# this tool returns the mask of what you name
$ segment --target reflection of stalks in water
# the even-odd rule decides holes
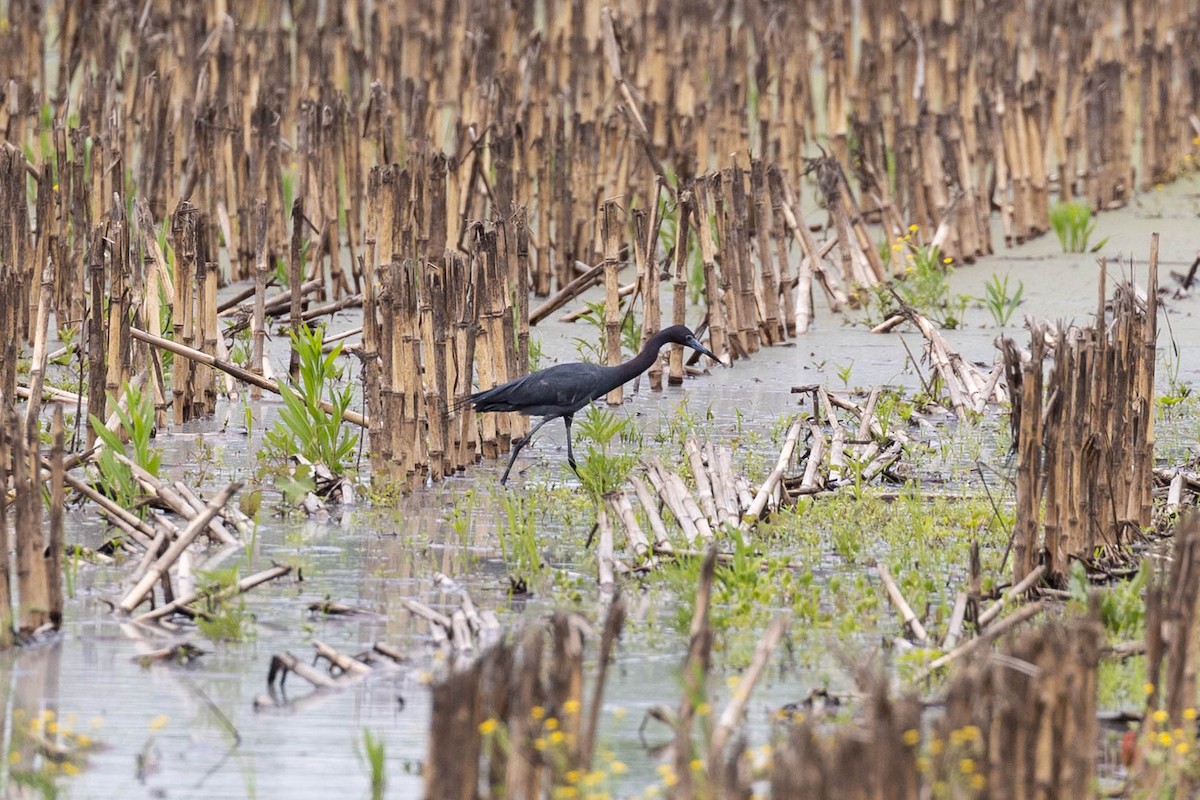
[[[230,735],[232,741],[230,746],[217,762],[202,775],[193,788],[200,789],[210,776],[217,772],[224,764],[238,749],[242,740],[239,732],[234,724],[205,692],[185,675],[179,675],[179,681],[201,700],[221,727]]]

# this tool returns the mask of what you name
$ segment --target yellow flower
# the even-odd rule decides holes
[[[940,755],[943,751],[944,747],[944,743],[940,738],[934,737],[930,743],[930,750],[933,755]]]
[[[541,719],[545,716],[545,711],[542,706],[538,705],[539,706],[533,706],[530,711],[530,714],[533,719]]]
[[[739,675],[729,675],[726,680],[727,686],[731,689],[736,689],[740,683],[741,679]]]
[[[1197,709],[1193,707],[1189,707],[1183,711],[1183,718],[1188,721],[1194,721],[1197,717]]]
[[[1173,743],[1173,739],[1170,733],[1163,731],[1158,734],[1157,739],[1158,744],[1163,747],[1168,747]]]
[[[929,758],[925,756],[921,756],[916,759],[916,767],[919,773],[925,773],[930,769],[931,763]]]
[[[565,800],[578,797],[578,790],[572,786],[562,786],[554,788],[552,796],[556,800],[562,799]]]
[[[918,231],[920,227],[916,224],[911,224],[907,227],[909,231],[914,233]]]
[[[962,730],[964,739],[967,741],[977,741],[981,739],[981,731],[976,725],[967,725]]]
[[[580,711],[581,705],[579,701],[573,699],[566,701],[563,705],[563,709],[566,714],[571,715],[575,715]]]
[[[51,709],[45,709],[42,713],[42,718],[46,720],[53,720],[56,716],[55,712]]]
[[[151,730],[161,730],[168,722],[170,718],[166,715],[160,714],[150,721],[149,726]]]
[[[1163,709],[1159,709],[1154,712],[1153,717],[1154,722],[1158,724],[1162,724],[1167,722],[1169,716],[1167,712]]]
[[[542,737],[538,737],[534,742],[534,746],[536,750],[541,751],[545,750],[547,744],[546,739]]]
[[[951,264],[954,260],[950,257],[948,256],[943,258],[943,263],[947,265]]]
[[[560,731],[556,730],[550,734],[549,741],[553,744],[558,744],[562,742],[565,738],[564,734]]]
[[[902,250],[902,245],[900,244],[895,244],[891,247],[894,251],[898,251]]]
[[[694,772],[698,772],[704,769],[704,764],[702,760],[696,758],[692,759],[689,765],[691,770]]]
[[[697,715],[702,716],[706,716],[711,713],[711,705],[706,702],[702,702],[696,706],[695,711]]]
[[[80,770],[74,763],[67,761],[62,764],[62,770],[65,775],[70,776],[74,776],[78,774]]]
[[[591,788],[601,783],[605,778],[605,772],[598,770],[594,770],[583,776],[582,781],[585,786]]]
[[[485,736],[493,734],[497,728],[497,721],[493,718],[489,718],[479,724],[478,728],[480,733]]]
[[[546,719],[544,723],[545,728],[551,731],[557,730],[559,726],[559,723],[557,719],[553,717],[549,717],[551,718]]]
[[[986,787],[986,779],[980,774],[977,773],[970,776],[969,783],[972,790],[981,791]]]
[[[608,766],[612,773],[612,774],[618,776],[623,775],[628,771],[628,767],[621,761],[614,761]]]
[[[1158,183],[1154,186],[1156,191],[1160,191],[1164,189],[1164,184],[1160,183]]]
[[[1186,742],[1179,742],[1175,748],[1176,752],[1180,755],[1185,755],[1189,752],[1190,748],[1189,744]]]
[[[907,729],[902,735],[902,740],[906,746],[913,747],[920,743],[920,734],[918,730],[914,729]]]
[[[91,737],[85,734],[81,734],[76,737],[76,745],[81,748],[88,748],[92,742]]]
[[[962,758],[959,763],[960,771],[967,775],[974,773],[976,766],[974,760],[970,758]]]
[[[564,778],[567,782],[573,784],[579,782],[582,776],[581,770],[570,770],[565,773]]]
[[[806,718],[804,712],[800,711],[793,711],[791,718],[792,723],[797,725],[803,723]]]
[[[15,765],[20,763],[21,757],[21,752],[14,750],[9,753],[8,759],[11,765]]]

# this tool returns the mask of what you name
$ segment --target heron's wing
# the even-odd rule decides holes
[[[473,397],[473,401],[477,409],[483,411],[519,411],[528,415],[540,416],[572,413],[585,405],[592,399],[594,390],[601,374],[601,368],[590,364],[573,363],[553,366],[479,393]]]
[[[594,365],[581,363],[571,363],[552,367],[528,376],[529,386],[523,391],[547,405],[552,405],[563,410],[557,413],[570,413],[587,404],[592,399],[599,376],[599,368]]]

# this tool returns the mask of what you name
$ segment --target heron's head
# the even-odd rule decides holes
[[[724,361],[703,345],[689,328],[683,325],[676,325],[665,329],[663,333],[667,336],[667,341],[687,346],[724,365]]]

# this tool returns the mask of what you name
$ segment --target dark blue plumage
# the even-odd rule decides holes
[[[612,367],[583,363],[570,363],[553,366],[489,389],[472,394],[461,405],[472,405],[479,412],[516,411],[529,416],[543,416],[542,420],[525,436],[513,441],[510,460],[500,482],[504,484],[519,452],[542,426],[555,418],[563,418],[567,433],[568,461],[573,470],[577,467],[572,451],[571,428],[574,414],[595,400],[646,371],[653,363],[660,349],[669,343],[685,345],[718,361],[717,357],[700,343],[686,326],[678,325],[661,330],[649,339],[640,353],[628,362]]]

